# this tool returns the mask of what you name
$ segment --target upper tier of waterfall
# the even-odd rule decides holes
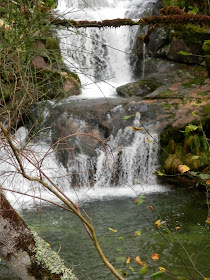
[[[138,27],[132,27],[125,26],[118,28],[106,28],[102,29],[92,28],[82,28],[78,30],[74,28],[61,29],[57,32],[60,39],[60,45],[64,61],[68,68],[72,71],[78,73],[82,83],[83,90],[82,97],[112,97],[116,95],[116,87],[129,82],[133,81],[133,72],[131,63],[131,59],[135,60],[135,55],[132,51],[135,40]],[[68,0],[59,0],[58,5],[57,12],[61,15],[66,18],[78,20],[99,20],[130,17],[131,18],[138,18],[145,13],[150,14],[153,7],[152,4],[157,0],[132,0],[134,1],[126,0],[117,1],[111,0],[105,0],[101,1],[97,0],[80,0],[76,1]]]

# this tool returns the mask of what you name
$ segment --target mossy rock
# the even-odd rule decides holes
[[[146,95],[151,93],[161,86],[162,86],[162,83],[154,79],[150,79],[146,80],[140,80],[136,82],[127,84],[119,87],[115,90],[117,90],[117,94],[123,97],[133,97],[131,96],[143,97]]]
[[[205,56],[206,64],[209,77],[210,75],[210,40],[205,40],[205,43],[204,41],[202,48]]]
[[[177,93],[176,93],[169,89],[167,89],[159,93],[158,94],[156,97],[157,98],[162,98],[160,99],[164,98],[162,99],[167,98],[177,98],[178,97]]]

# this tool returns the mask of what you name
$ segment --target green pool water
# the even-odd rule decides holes
[[[177,279],[176,277],[185,277],[180,279],[203,279],[202,275],[209,279],[210,275],[210,232],[209,225],[205,223],[208,210],[204,193],[186,189],[177,189],[162,193],[148,194],[145,199],[146,201],[141,205],[135,205],[133,198],[97,200],[83,204],[82,208],[92,219],[101,245],[107,257],[115,267],[126,275],[125,279],[133,280],[138,279],[153,279],[152,274],[158,271],[160,266],[166,268],[167,272],[162,275],[160,279]],[[115,279],[110,272],[106,269],[98,256],[94,247],[81,222],[71,213],[59,208],[52,206],[42,205],[41,210],[38,206],[31,209],[22,210],[22,215],[32,229],[37,231],[46,241],[50,243],[53,249],[57,251],[65,261],[67,266],[69,265],[73,266],[76,276],[81,280]],[[11,280],[15,279],[2,264],[0,268],[1,273],[0,280]],[[136,256],[140,257],[142,261],[148,263],[147,273],[143,274],[139,272],[142,267],[133,260]],[[154,222],[161,218],[162,225],[159,232],[154,226]],[[154,261],[151,257],[154,254],[159,254],[159,260]],[[200,272],[200,274],[194,269],[190,259],[196,263],[196,267]],[[134,238],[134,231],[141,231],[141,235]],[[152,211],[147,206],[153,205],[156,210]],[[131,258],[130,264],[126,264],[126,259]],[[117,232],[112,232],[108,228],[117,229]],[[180,226],[180,230],[175,228]]]

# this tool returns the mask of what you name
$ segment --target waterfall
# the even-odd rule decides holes
[[[13,142],[21,152],[21,157],[26,173],[35,177],[41,177],[45,180],[51,179],[50,184],[53,188],[53,183],[57,185],[74,200],[78,200],[119,196],[135,196],[140,193],[164,191],[163,187],[158,185],[154,173],[158,166],[158,150],[159,136],[151,127],[149,135],[143,131],[134,131],[129,127],[119,128],[117,133],[109,135],[105,149],[101,147],[96,149],[94,156],[89,156],[80,152],[72,158],[67,159],[66,165],[61,164],[58,159],[56,148],[52,148],[45,137],[40,136],[37,142],[27,141],[28,135],[26,129],[20,127],[14,136]],[[64,61],[70,70],[78,73],[83,85],[83,96],[98,97],[114,95],[115,87],[132,80],[132,68],[129,61],[131,56],[130,49],[134,39],[129,37],[130,27],[122,27],[117,29],[109,28],[101,29],[91,28],[78,30],[73,28],[59,30],[60,45]],[[57,12],[68,18],[74,19],[101,20],[129,16],[140,17],[155,0],[122,1],[106,0],[76,0],[59,0]],[[21,192],[52,199],[50,193],[42,188],[38,183],[26,180],[20,173],[18,163],[9,147],[2,141],[0,145],[0,183],[3,187]],[[35,201],[25,196],[21,196],[15,193],[7,192],[10,199],[22,205],[29,200]],[[139,113],[131,124],[137,128],[141,126]],[[50,108],[44,116],[50,119]],[[85,123],[85,119],[80,121]],[[64,103],[69,101],[65,99]]]
[[[158,151],[159,137],[157,133],[153,132],[148,136],[144,131],[133,131],[130,126],[120,129],[115,137],[111,135],[106,145],[106,149],[100,148],[97,149],[97,156],[91,157],[83,154],[79,154],[72,160],[67,161],[69,166],[65,167],[57,160],[56,151],[44,142],[30,143],[26,144],[27,136],[27,131],[24,132],[24,128],[19,128],[13,141],[14,145],[21,150],[24,146],[26,154],[22,153],[21,158],[26,172],[29,176],[40,177],[40,170],[43,170],[42,178],[46,181],[49,179],[74,200],[80,201],[97,198],[125,196],[135,197],[138,193],[159,192],[164,191],[163,187],[158,185],[154,173],[158,167]],[[45,190],[36,182],[31,182],[25,179],[19,172],[18,164],[10,148],[2,144],[0,147],[1,160],[0,158],[0,183],[3,187],[15,190],[24,193],[43,197],[51,200],[55,199]],[[22,196],[20,200],[18,195],[8,192],[9,199],[15,201],[16,205],[20,201],[21,207],[29,200],[33,202],[32,198]],[[132,126],[140,127],[140,114],[137,114]],[[48,183],[53,187],[52,182]]]
[[[128,27],[124,26],[119,28],[106,28],[102,29],[94,28],[79,28],[81,29],[71,28],[65,29],[61,28],[58,32],[58,36],[60,39],[60,46],[62,51],[62,55],[65,63],[70,70],[78,73],[82,83],[83,89],[82,97],[112,97],[116,95],[116,87],[131,82],[133,75],[132,66],[130,62],[134,55],[132,51],[132,46],[136,39],[138,27]],[[133,18],[139,18],[146,13],[150,13],[152,9],[151,6],[157,0],[135,0],[131,1],[127,0],[116,1],[112,0],[105,0],[101,1],[97,0],[79,0],[75,1],[67,0],[58,0],[57,14],[66,18],[78,20],[99,20],[130,17]]]

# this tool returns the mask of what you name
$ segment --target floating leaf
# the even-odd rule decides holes
[[[179,165],[178,168],[179,172],[182,174],[190,170],[190,168],[188,166],[184,165]]]
[[[154,211],[154,207],[152,206],[148,206],[146,207],[152,211]]]
[[[148,137],[147,136],[146,140],[150,143],[152,143],[151,139],[150,141]]]
[[[131,258],[132,257],[128,257],[127,262],[126,260],[126,264],[130,264]]]
[[[141,235],[142,234],[141,231],[135,231],[134,234],[135,237],[137,237]]]
[[[184,56],[190,56],[194,54],[191,53],[183,51],[179,51],[178,54],[180,54]]]
[[[117,230],[110,227],[110,228],[107,229],[115,233],[117,232]]]
[[[143,266],[139,271],[140,274],[146,274],[147,272],[148,265],[144,263]]]
[[[186,280],[186,278],[180,276],[176,279],[181,280]]]
[[[162,271],[158,271],[158,272],[152,274],[152,278],[155,279],[161,278],[163,276],[163,272]]]
[[[155,226],[159,228],[160,226],[161,228],[161,220],[160,219],[155,222]]]
[[[140,265],[143,266],[143,262],[141,260],[139,256],[138,255],[135,259],[134,257],[134,261]]]
[[[162,271],[164,274],[167,270],[163,267],[159,267],[160,271]]]
[[[115,259],[115,262],[123,261],[123,263],[126,259],[124,256],[123,257],[119,257]]]
[[[159,254],[154,253],[151,257],[152,259],[156,261],[157,260],[159,260]]]
[[[120,240],[124,240],[124,237],[120,236],[119,238]]]
[[[131,266],[129,266],[129,269],[132,271],[134,271],[134,268]]]
[[[141,195],[142,196],[138,196],[137,200],[136,198],[134,202],[136,205],[141,205],[145,200],[144,201],[145,196]]]
[[[129,128],[135,131],[141,131],[145,129],[143,128],[138,128],[135,126],[131,127],[130,125]]]
[[[135,115],[128,115],[123,117],[122,116],[122,120],[126,120],[129,119]]]

